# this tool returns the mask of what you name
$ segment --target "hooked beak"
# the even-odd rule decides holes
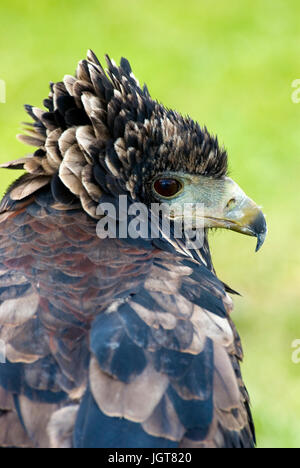
[[[205,227],[213,227],[229,229],[246,235],[257,237],[256,253],[261,248],[265,240],[267,232],[267,227],[265,217],[260,209],[253,200],[250,199],[232,179],[226,178],[224,181],[222,198],[217,201],[220,202],[204,209],[204,215]]]
[[[265,218],[262,212],[254,202],[251,199],[247,198],[244,201],[244,205],[240,212],[241,216],[236,218],[235,216],[236,214],[234,209],[230,216],[229,220],[232,224],[229,229],[252,236],[255,236],[257,239],[256,252],[261,248],[265,240],[267,233],[267,227]]]
[[[186,203],[192,204],[201,205],[201,214],[194,212],[192,219],[200,222],[202,227],[207,228],[223,228],[232,230],[247,235],[257,237],[256,252],[260,249],[264,242],[267,232],[267,227],[265,218],[261,210],[252,199],[251,200],[233,180],[227,177],[220,179],[209,178],[201,175],[192,175],[180,174],[180,179],[184,188],[181,193],[174,201],[182,206]],[[182,219],[175,216],[172,219]],[[176,174],[177,179],[179,174]]]

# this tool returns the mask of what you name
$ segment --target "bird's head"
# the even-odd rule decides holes
[[[260,209],[227,174],[227,153],[207,131],[192,120],[165,108],[150,97],[147,87],[141,88],[126,59],[122,59],[119,67],[106,56],[108,68],[106,72],[90,50],[87,59],[79,63],[75,77],[67,75],[62,82],[51,85],[50,97],[44,101],[48,112],[26,105],[26,110],[34,119],[28,134],[19,136],[23,142],[40,147],[34,154],[21,160],[11,162],[3,167],[22,167],[31,175],[9,191],[11,200],[19,200],[50,183],[53,196],[59,205],[73,205],[80,201],[83,208],[89,215],[95,218],[99,216],[97,208],[103,196],[115,197],[126,194],[132,202],[138,201],[149,205],[156,202],[168,204],[173,222],[180,217],[172,208],[189,204],[202,206],[201,214],[193,210],[192,217],[200,217],[204,228],[226,228],[248,235],[257,237],[257,249],[263,244],[266,234],[266,221]]]
[[[191,214],[194,225],[203,226],[204,229],[213,228],[225,228],[244,234],[257,237],[256,252],[261,247],[265,239],[267,230],[265,218],[260,208],[244,192],[235,181],[227,176],[227,154],[225,150],[219,147],[218,140],[210,135],[206,128],[201,129],[198,124],[188,118],[184,118],[176,112],[166,110],[157,103],[152,118],[144,123],[145,133],[145,140],[136,151],[144,156],[138,165],[132,166],[133,173],[127,174],[126,180],[132,180],[128,187],[132,187],[132,196],[149,204],[157,202],[169,206],[169,219],[182,222],[184,212],[184,205],[193,206]],[[137,132],[136,137],[137,143],[143,132]],[[202,210],[197,210],[195,206],[200,206]]]

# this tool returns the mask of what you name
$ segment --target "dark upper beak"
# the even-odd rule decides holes
[[[258,237],[257,238],[256,252],[260,249],[264,242],[267,234],[267,227],[265,218],[262,212],[260,210],[259,212],[250,226],[250,228],[252,231],[254,236]]]
[[[245,198],[243,204],[243,208],[239,210],[239,217],[236,216],[236,212],[234,209],[226,219],[230,222],[229,229],[248,235],[257,237],[256,252],[261,248],[265,240],[267,233],[267,226],[266,222],[265,217],[261,210],[251,199]]]

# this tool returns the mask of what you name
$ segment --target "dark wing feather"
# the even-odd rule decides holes
[[[57,203],[48,187],[38,187],[37,192],[30,195],[29,181],[25,180],[23,190],[28,190],[28,196],[20,201],[12,200],[9,193],[5,198],[0,216],[0,337],[6,344],[7,363],[0,365],[0,387],[14,399],[12,415],[18,415],[28,437],[35,446],[152,447],[191,447],[253,446],[254,440],[247,394],[240,376],[239,363],[241,356],[238,338],[229,318],[231,303],[222,284],[210,270],[193,260],[176,253],[161,251],[145,240],[138,248],[125,240],[100,240],[95,233],[96,221],[75,206],[64,207]],[[2,439],[3,445],[27,445],[17,430],[16,440]]]
[[[11,394],[7,392],[0,386],[0,447],[32,447],[32,442],[29,438],[24,429],[16,411],[13,399]],[[0,371],[1,373],[1,366]]]

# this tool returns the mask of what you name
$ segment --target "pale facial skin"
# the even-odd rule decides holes
[[[224,228],[239,232],[248,235],[257,237],[257,241],[256,252],[261,247],[267,234],[267,230],[265,218],[260,208],[243,191],[231,178],[227,177],[219,179],[215,179],[204,176],[179,173],[168,172],[162,174],[153,181],[152,188],[153,194],[158,201],[166,203],[170,205],[170,207],[187,203],[201,203],[203,207],[202,221],[204,228]],[[173,195],[168,197],[160,195],[155,189],[155,181],[163,179],[178,181],[178,191]],[[172,219],[176,220],[176,214]]]

